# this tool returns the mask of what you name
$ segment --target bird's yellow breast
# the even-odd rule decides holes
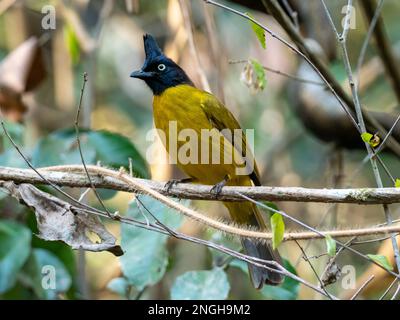
[[[248,177],[235,177],[235,163],[224,163],[224,159],[231,157],[231,154],[236,152],[234,147],[226,141],[207,116],[202,105],[205,100],[209,98],[209,94],[189,85],[181,85],[169,88],[160,95],[154,96],[153,105],[154,120],[156,128],[165,134],[165,138],[163,143],[171,157],[176,157],[176,161],[179,167],[188,175],[196,180],[200,183],[213,185],[221,181],[228,175],[231,179],[230,184],[236,184],[247,185],[251,183]],[[187,152],[195,152],[195,143],[197,143],[197,154],[191,155],[191,159],[197,158],[197,163],[187,162]],[[202,139],[202,134],[206,131],[210,132],[215,139]],[[213,163],[213,156],[219,153],[220,162]],[[209,157],[205,164],[204,154],[207,146]],[[176,127],[177,135],[173,134]],[[193,138],[190,132],[196,136]],[[193,149],[189,148],[193,145]]]
[[[178,130],[189,128],[200,132],[201,129],[211,129],[212,127],[201,107],[203,97],[206,93],[194,87],[187,85],[179,85],[166,90],[160,95],[154,96],[153,105],[154,120],[156,128],[167,131],[170,121],[176,121],[178,126]]]

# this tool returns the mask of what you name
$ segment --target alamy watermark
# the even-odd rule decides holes
[[[44,30],[55,30],[56,28],[56,10],[54,6],[50,5],[46,5],[42,7],[41,12],[44,15],[41,20],[41,25]]]
[[[353,6],[348,6],[346,5],[342,7],[341,13],[345,15],[344,16],[342,19],[341,23],[343,30],[347,30],[352,29],[352,30],[356,29],[356,8]]]
[[[351,289],[355,289],[356,287],[356,270],[354,266],[352,265],[344,265],[341,269],[342,278],[341,280],[341,284],[342,288],[346,290]]]
[[[234,165],[236,175],[248,175],[252,173],[254,169],[254,159],[251,150],[254,150],[254,129],[249,129],[245,130],[239,129],[225,129],[219,130],[215,128],[209,129],[201,129],[200,132],[190,128],[178,129],[178,125],[177,121],[169,121],[167,131],[159,129],[151,129],[146,136],[146,140],[152,142],[146,153],[146,159],[151,164],[159,163],[159,159],[155,155],[158,151],[159,145],[156,140],[160,138],[164,146],[168,146],[168,159],[164,159],[170,164],[177,164],[186,165],[191,164],[195,165],[200,164],[213,164]]]
[[[50,265],[44,265],[41,270],[42,278],[41,285],[43,289],[48,290],[55,290],[56,288],[56,270],[54,266]]]

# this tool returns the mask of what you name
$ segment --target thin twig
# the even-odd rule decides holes
[[[252,22],[257,25],[265,31],[272,37],[276,39],[282,43],[297,54],[301,56],[313,69],[320,77],[329,89],[339,102],[341,106],[349,118],[353,123],[355,127],[359,130],[358,125],[353,116],[351,112],[346,105],[339,96],[334,89],[331,84],[321,72],[319,68],[311,61],[307,55],[283,38],[250,16],[244,13],[212,0],[204,0],[205,2],[219,7],[231,12],[244,18]]]
[[[84,208],[82,209],[97,211],[99,214],[101,211],[91,207],[85,204],[80,202],[76,199],[64,191],[54,183],[43,176],[32,164],[24,154],[16,143],[10,135],[4,123],[3,116],[3,115],[0,107],[0,123],[2,127],[4,133],[14,148],[31,170],[33,170],[37,176],[36,178],[38,178],[39,177],[42,182],[47,184],[54,188],[55,190],[70,200],[74,203],[80,208]]]
[[[282,4],[285,9],[289,14],[293,21],[294,26],[296,29],[296,30],[300,31],[300,28],[298,18],[298,12],[294,10],[293,9],[289,3],[288,0],[282,0]]]
[[[302,78],[295,75],[292,75],[282,71],[278,70],[265,66],[263,66],[264,70],[289,78],[302,83],[306,83],[321,86],[326,86],[325,84],[319,81],[315,81]],[[249,63],[249,60],[231,60],[230,59],[229,64],[234,64]]]
[[[400,291],[400,283],[398,283],[397,288],[395,292],[391,298],[391,300],[396,300],[398,295],[399,295]]]
[[[276,210],[276,209],[263,203],[254,200],[243,195],[242,196],[243,198],[263,208],[279,214],[293,222],[301,226],[306,229],[311,231],[319,235],[325,239],[325,235],[320,231],[295,218],[280,210]],[[387,272],[392,275],[399,279],[400,279],[400,275],[392,271],[387,269],[372,259],[358,251],[343,243],[335,239],[333,239],[338,246],[343,247],[349,251],[357,255],[362,258],[371,262]]]
[[[191,237],[178,232],[170,228],[161,222],[143,203],[139,198],[138,200],[145,210],[151,215],[156,222],[156,225],[161,228],[172,237],[189,241],[202,244],[210,248],[212,248],[225,253],[233,257],[239,258],[241,260],[251,263],[256,266],[262,267],[270,271],[273,271],[282,274],[291,278],[299,282],[321,294],[326,295],[333,300],[337,300],[337,297],[330,295],[324,291],[321,290],[317,287],[307,282],[285,269],[285,268],[275,261],[269,261],[260,259],[250,256],[241,253],[206,240],[194,238]],[[274,265],[274,268],[270,267]]]
[[[81,162],[84,169],[87,177],[90,184],[90,186],[94,193],[98,201],[104,210],[111,218],[111,214],[108,209],[105,205],[97,191],[97,190],[93,183],[89,173],[87,169],[82,150],[81,145],[80,139],[79,124],[80,113],[82,104],[83,97],[85,89],[85,86],[88,80],[88,76],[86,72],[83,75],[83,82],[80,95],[79,103],[77,109],[75,121],[74,126],[75,126],[76,140],[79,152]]]
[[[379,299],[379,300],[383,300],[393,287],[398,281],[397,282],[397,278],[393,280],[389,286],[382,295]]]
[[[375,239],[364,240],[356,241],[352,242],[352,245],[361,245],[373,243],[380,242],[382,242],[390,238],[390,236],[384,236],[386,237],[382,237]]]
[[[318,70],[323,76],[322,80],[329,82],[332,87],[328,87],[332,93],[342,106],[343,108],[341,101],[347,105],[354,113],[355,109],[355,106],[353,101],[347,94],[341,85],[323,62],[319,58],[318,54],[305,45],[305,40],[293,26],[290,20],[279,5],[276,0],[261,0],[264,5],[286,32],[292,40],[309,59]],[[373,130],[379,131],[381,134],[386,135],[388,131],[372,116],[363,110],[363,115],[365,120],[369,126],[374,128]],[[388,147],[395,153],[400,156],[400,144],[391,136],[388,141]],[[355,127],[359,130],[358,126]]]
[[[176,238],[205,246],[216,250],[249,263],[281,274],[301,283],[315,291],[325,295],[324,291],[287,270],[277,262],[265,260],[246,255],[231,249],[204,239],[197,238],[169,229],[166,225],[152,224],[147,224],[129,217],[120,217],[119,222],[151,231],[160,233],[166,235],[172,235]],[[99,216],[104,218],[113,219],[113,218],[102,212],[91,211],[77,207],[71,206],[71,209],[78,214],[82,211],[88,212],[93,215]],[[333,299],[338,300],[338,298],[333,296]]]
[[[364,120],[360,102],[358,94],[358,89],[356,83],[354,82],[352,69],[351,67],[346,43],[347,39],[347,34],[344,29],[342,37],[338,34],[333,22],[331,16],[327,7],[324,0],[321,0],[327,16],[332,26],[333,31],[335,32],[342,51],[343,58],[344,64],[348,79],[351,89],[357,116],[358,124],[362,132],[367,132]],[[371,146],[365,141],[365,144],[370,160],[376,183],[379,188],[383,187],[382,181],[378,166],[377,167],[376,157],[374,157],[374,152]],[[396,238],[396,234],[392,233],[391,237],[394,255],[397,267],[400,272],[400,256],[398,244]],[[383,206],[386,221],[389,227],[392,223],[392,217],[389,208],[385,203]],[[353,3],[353,0],[348,0],[348,8],[352,7]],[[350,15],[349,11],[347,15]]]
[[[371,275],[360,287],[354,294],[350,299],[351,300],[355,300],[362,291],[375,277],[374,275]]]
[[[324,291],[326,293],[327,297],[332,300],[330,293],[327,291],[322,281],[313,265],[307,256],[304,250],[297,240],[295,241],[301,252],[304,260],[308,263],[310,267],[320,284],[320,286]]]

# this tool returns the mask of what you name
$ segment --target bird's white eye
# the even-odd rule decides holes
[[[159,71],[164,71],[166,68],[167,67],[163,64],[159,64],[157,67]]]

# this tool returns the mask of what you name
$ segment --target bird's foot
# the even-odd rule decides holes
[[[223,187],[226,185],[229,180],[229,176],[227,175],[226,175],[223,180],[216,184],[211,188],[210,193],[215,195],[215,199],[216,197],[217,199],[221,192]]]
[[[172,187],[175,186],[180,183],[188,183],[193,181],[193,179],[191,178],[185,178],[181,179],[172,179],[166,182],[164,186],[164,190],[167,192],[169,192]]]

